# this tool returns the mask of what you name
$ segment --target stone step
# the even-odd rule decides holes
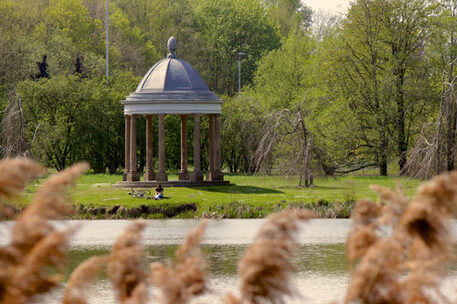
[[[230,185],[230,181],[196,181],[198,182],[190,181],[184,181],[135,181],[134,182],[124,181],[118,182],[112,185],[113,187],[118,188],[154,188],[159,184],[165,187],[195,187],[218,186],[226,186]]]

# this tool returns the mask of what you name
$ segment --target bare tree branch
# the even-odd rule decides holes
[[[26,154],[27,150],[27,144],[24,137],[25,122],[23,116],[22,102],[20,97],[16,91],[11,91],[8,97],[8,103],[4,111],[4,116],[1,125],[2,125],[2,129],[0,133],[1,145],[1,151],[4,157],[12,157]]]

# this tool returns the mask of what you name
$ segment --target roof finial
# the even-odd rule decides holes
[[[176,58],[177,43],[176,38],[172,36],[173,37],[170,37],[167,43],[167,47],[169,51],[168,58]]]

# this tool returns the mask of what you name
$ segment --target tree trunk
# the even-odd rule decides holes
[[[378,165],[379,167],[381,177],[382,176],[387,176],[387,154],[388,142],[385,138],[382,142],[379,153]]]
[[[448,74],[449,72],[448,82],[450,87],[446,91],[445,101],[446,107],[446,112],[445,116],[447,121],[447,125],[446,136],[447,134],[446,143],[447,153],[446,157],[447,163],[447,170],[449,171],[454,170],[455,157],[456,145],[456,127],[457,119],[456,117],[457,113],[457,109],[455,103],[452,99],[452,87],[454,83],[453,70],[455,64],[451,63]]]
[[[448,102],[449,109],[447,114],[447,128],[446,132],[447,134],[446,147],[447,153],[446,157],[447,163],[447,170],[450,171],[454,169],[454,163],[455,141],[455,117],[452,117],[456,114],[455,113],[453,105],[452,106],[450,102]]]
[[[387,176],[387,158],[385,154],[382,154],[379,163],[380,176]]]
[[[400,69],[396,74],[397,79],[396,82],[396,93],[397,115],[397,121],[396,121],[398,153],[399,161],[398,159],[399,169],[401,173],[407,161],[406,157],[407,151],[407,147],[405,129],[405,120],[404,97],[403,89],[404,77],[404,73],[405,73],[404,69]]]

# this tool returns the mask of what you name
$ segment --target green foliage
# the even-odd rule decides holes
[[[114,172],[123,166],[124,123],[120,101],[134,89],[140,78],[156,62],[167,55],[166,40],[173,35],[178,39],[178,55],[193,65],[213,90],[225,96],[222,119],[223,165],[228,171],[252,173],[256,168],[256,153],[265,133],[272,125],[276,114],[286,112],[301,118],[303,133],[280,126],[274,130],[285,134],[275,144],[263,163],[267,172],[304,167],[297,163],[297,151],[303,151],[304,143],[312,143],[313,158],[310,162],[314,174],[346,172],[371,165],[378,166],[380,174],[387,174],[387,167],[398,161],[400,170],[411,157],[414,144],[435,136],[441,144],[429,144],[437,147],[434,163],[447,163],[447,169],[454,168],[457,161],[455,127],[455,59],[457,55],[456,28],[456,0],[436,0],[424,2],[417,0],[358,0],[352,2],[347,15],[336,17],[311,16],[311,11],[298,0],[110,0],[109,12],[110,54],[110,78],[108,84],[105,79],[105,0],[0,0],[0,105],[2,110],[11,109],[9,101],[17,90],[23,102],[26,142],[35,157],[59,169],[79,160],[88,160],[96,172]],[[174,170],[180,167],[180,140],[179,117],[167,115],[167,167]],[[144,117],[138,117],[138,165],[141,170],[145,164]],[[207,165],[208,119],[202,115],[202,168]],[[47,56],[49,80],[31,81],[38,72],[37,63]],[[247,54],[241,60],[242,94],[238,94],[238,54],[241,50]],[[192,156],[193,120],[188,117],[188,148]],[[15,121],[3,120],[2,134],[8,131],[7,121]],[[82,72],[75,78],[76,60]],[[153,129],[157,130],[157,123],[154,119]],[[157,131],[152,142],[157,143]]]
[[[335,46],[326,55],[336,75],[334,79],[340,88],[347,107],[353,112],[360,139],[359,147],[372,156],[366,161],[378,163],[380,174],[386,175],[388,159],[394,155],[398,157],[401,170],[406,162],[406,152],[411,139],[418,131],[422,122],[419,118],[428,113],[431,98],[430,76],[429,69],[422,59],[424,38],[426,38],[428,17],[433,13],[432,7],[417,1],[386,1],[382,0],[372,1],[354,1],[336,39],[332,40]]]
[[[95,172],[104,172],[107,167],[111,172],[115,172],[122,162],[124,142],[123,134],[124,124],[121,107],[119,100],[127,95],[135,86],[139,79],[128,73],[120,73],[112,77],[112,88],[107,88],[104,79],[89,79],[76,76],[57,76],[50,79],[41,79],[37,81],[28,80],[18,84],[17,89],[22,99],[27,129],[26,139],[31,143],[31,150],[34,157],[55,168],[61,170],[77,161],[88,160]]]
[[[73,74],[76,58],[83,59],[83,64],[86,73],[91,74],[99,72],[104,63],[97,57],[102,56],[104,49],[102,22],[89,16],[89,12],[81,0],[54,0],[49,2],[41,12],[42,18],[38,20],[37,24],[30,38],[40,42],[34,52],[33,57],[38,60],[45,54],[48,56],[50,75]]]
[[[115,8],[113,13],[110,16],[111,22],[111,26],[113,30],[112,35],[113,43],[119,53],[116,53],[118,63],[116,65],[117,68],[132,70],[137,74],[141,74],[145,72],[145,63],[147,68],[160,59],[159,53],[155,46],[151,42],[147,40],[146,36],[139,26],[132,24],[127,15],[121,8]]]
[[[110,1],[110,79],[108,88],[103,79],[105,60],[105,0],[19,0],[15,1],[3,0],[0,4],[0,51],[4,55],[0,61],[0,73],[1,99],[7,101],[6,94],[15,87],[23,101],[26,139],[34,156],[59,170],[79,160],[88,160],[96,172],[103,172],[107,167],[112,173],[122,166],[123,142],[123,127],[122,108],[119,102],[135,88],[139,76],[143,75],[157,60],[166,55],[165,42],[171,34],[178,38],[179,54],[186,57],[203,75],[214,90],[233,95],[236,88],[236,53],[242,50],[249,54],[243,61],[243,80],[246,84],[251,80],[257,63],[263,53],[279,46],[278,20],[271,20],[271,12],[260,0],[238,1],[215,1],[161,0],[157,1],[137,0],[133,1],[117,0]],[[179,136],[179,117],[167,116],[167,167],[177,170],[180,165]],[[37,64],[46,55],[50,79],[35,81],[28,79],[37,74]],[[207,162],[207,119],[202,117],[202,165],[204,169]],[[140,170],[144,165],[144,140],[138,140],[138,157]],[[144,138],[144,120],[138,117],[138,138]],[[81,65],[83,74],[73,77],[77,59]],[[302,6],[295,6],[288,11],[292,14]],[[189,119],[189,135],[194,123]],[[192,134],[189,138],[189,146],[192,147]]]
[[[110,82],[110,86],[106,87],[103,79],[97,81],[91,91],[91,101],[85,106],[85,115],[81,117],[79,122],[84,126],[82,137],[83,141],[82,146],[86,148],[80,158],[88,161],[95,172],[105,172],[106,168],[110,173],[114,173],[123,165],[124,159],[124,128],[123,108],[120,102],[130,92],[134,90],[139,80],[139,78],[127,72],[116,72],[111,75]]]
[[[332,174],[334,161],[337,157],[330,154],[327,146],[333,142],[326,132],[332,126],[323,118],[333,106],[334,99],[328,92],[324,82],[319,74],[322,69],[321,65],[322,61],[318,49],[318,42],[307,32],[297,31],[299,32],[290,32],[288,37],[280,48],[272,51],[263,57],[256,72],[254,84],[251,89],[246,91],[247,95],[258,102],[263,109],[264,119],[257,133],[257,143],[261,142],[256,151],[256,167],[262,162],[268,172],[278,168],[282,173],[297,174],[309,177],[311,168],[315,174],[321,171],[321,166],[326,174]]]
[[[256,97],[265,109],[269,111],[288,108],[302,101],[303,99],[313,97],[305,93],[309,93],[309,89],[316,88],[312,78],[314,75],[309,71],[314,59],[315,43],[311,37],[306,33],[302,32],[291,32],[288,38],[280,48],[272,51],[266,55],[260,60],[258,69],[256,71],[254,81],[255,87],[252,92]]]
[[[66,77],[57,77],[50,79],[41,79],[37,81],[28,80],[18,84],[18,91],[20,96],[22,96],[26,123],[29,127],[27,137],[32,144],[32,150],[35,155],[58,170],[65,168],[66,166],[75,162],[78,157],[81,137],[77,136],[82,134],[81,125],[77,124],[78,119],[84,115],[84,104],[90,102],[90,97],[88,94],[90,86],[88,82],[75,77]]]
[[[101,27],[101,20],[94,19],[89,16],[87,8],[83,4],[83,0],[51,0],[49,6],[45,12],[47,30],[56,31],[65,38],[70,39],[73,45],[80,50],[96,50],[101,47],[102,47],[99,34]],[[52,35],[56,35],[55,31]]]
[[[4,87],[6,91],[14,86],[15,83],[23,79],[29,75],[35,67],[35,63],[31,60],[30,56],[35,47],[35,43],[29,39],[28,34],[31,29],[30,21],[34,19],[32,15],[33,9],[28,10],[16,1],[4,0],[0,2],[0,52],[1,56],[0,65],[0,88]],[[4,93],[0,91],[0,94]]]
[[[280,32],[282,36],[287,37],[290,32],[299,30],[310,27],[312,23],[312,11],[310,7],[304,6],[300,0],[270,0],[266,1],[267,9],[269,14],[279,26]]]
[[[266,10],[259,0],[199,0],[194,2],[194,17],[203,42],[203,56],[206,60],[201,71],[208,81],[209,86],[216,91],[230,96],[235,93],[237,86],[237,52],[244,52],[248,55],[243,60],[242,78],[244,83],[250,83],[258,61],[264,53],[279,46],[279,34],[275,24],[270,20]]]
[[[227,167],[230,172],[240,172],[253,173],[255,169],[254,156],[261,137],[262,128],[264,121],[263,117],[264,111],[259,103],[254,99],[248,96],[242,95],[238,95],[233,98],[227,98],[223,106],[222,135],[222,140],[224,144],[222,147],[222,158]]]

